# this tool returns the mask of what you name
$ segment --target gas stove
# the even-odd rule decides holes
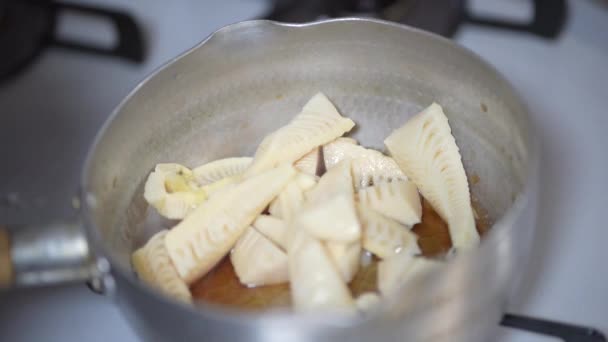
[[[72,215],[71,197],[76,191],[80,165],[95,133],[112,109],[140,79],[167,60],[194,45],[215,29],[232,22],[254,18],[300,21],[347,15],[373,16],[415,25],[450,37],[484,57],[508,78],[527,101],[538,127],[543,147],[538,243],[528,266],[524,284],[509,312],[590,326],[608,333],[608,276],[600,267],[608,252],[604,247],[608,232],[602,225],[604,207],[608,200],[608,182],[605,178],[608,161],[606,153],[608,118],[604,111],[608,70],[605,66],[608,56],[608,8],[603,1],[582,0],[570,3],[568,22],[553,5],[531,15],[532,5],[505,0],[465,1],[313,1],[307,2],[242,0],[210,1],[181,0],[168,7],[160,0],[140,2],[105,0],[102,5],[128,13],[137,21],[145,39],[147,56],[140,64],[93,54],[48,47],[17,74],[0,86],[0,155],[11,157],[0,170],[0,218],[41,220]],[[112,300],[93,293],[83,283],[72,286],[18,291],[0,298],[0,329],[3,341],[137,341],[136,335],[128,326]],[[524,341],[549,341],[546,337],[498,327],[496,340],[507,342]],[[53,28],[60,31],[80,22],[66,16]],[[95,35],[101,31],[83,28],[79,31]],[[91,0],[77,4],[95,6],[101,4]],[[513,13],[520,21],[513,22]]]

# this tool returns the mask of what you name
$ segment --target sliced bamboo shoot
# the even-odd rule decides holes
[[[349,243],[361,239],[361,230],[356,213],[350,166],[350,161],[346,160],[324,174],[315,187],[307,193],[307,204],[297,218],[299,225],[315,238],[335,242]]]
[[[420,257],[414,257],[405,253],[399,253],[383,260],[378,265],[378,287],[383,296],[392,296],[401,287],[408,282],[415,278],[439,268],[441,264],[440,262]]]
[[[339,137],[353,128],[355,124],[352,120],[341,116],[334,106],[324,94],[318,93],[310,99],[299,114],[288,124],[264,138],[255,154],[252,164],[246,172],[247,176],[255,174],[274,167],[282,163],[293,163],[316,148]]]
[[[342,137],[328,143],[323,146],[323,155],[326,168],[329,170],[342,161],[349,159],[372,158],[383,155],[381,153],[372,149],[369,149],[359,145],[351,138],[346,138]]]
[[[314,187],[306,194],[307,202],[312,203],[318,203],[332,198],[337,195],[345,195],[349,196],[352,194],[354,202],[354,191],[352,183],[351,164],[350,160],[345,160],[326,172],[319,180],[315,187]]]
[[[361,223],[363,236],[362,240],[363,248],[380,258],[384,259],[398,253],[403,253],[413,255],[421,253],[420,249],[417,243],[417,236],[406,227],[397,222],[382,215],[369,207],[359,204],[358,209],[359,218]]]
[[[405,180],[407,178],[393,159],[384,155],[381,152],[354,144],[346,138],[339,138],[323,146],[323,153],[325,166],[328,171],[340,162],[347,159],[353,161],[352,168],[355,188],[359,189],[374,184],[375,182],[384,181],[389,182],[395,180]]]
[[[197,208],[167,234],[166,239],[167,250],[180,276],[189,284],[203,276],[225,256],[245,230],[295,175],[296,171],[291,165],[284,165],[247,179],[242,182],[223,191],[212,197]]]
[[[377,183],[372,186],[359,190],[358,197],[359,202],[379,212],[380,213],[405,225],[411,227],[420,222],[422,214],[422,207],[419,193],[416,187],[412,182],[406,181],[397,181],[388,183],[386,182]]]
[[[195,181],[191,170],[184,166],[179,164],[158,164],[153,172],[150,173],[144,187],[144,197],[146,201],[158,211],[161,215],[170,219],[182,219],[194,208],[207,199],[207,193],[204,189],[200,189]]]
[[[357,140],[355,138],[351,137],[348,137],[344,136],[339,138],[338,138],[334,141],[341,141],[343,143],[348,143],[352,144],[357,145],[359,144]]]
[[[192,299],[191,294],[188,287],[178,274],[169,256],[165,247],[165,238],[168,231],[164,230],[154,235],[142,248],[140,248],[132,254],[132,262],[134,269],[140,278],[145,282],[166,294],[181,301],[189,303]]]
[[[185,217],[203,202],[207,200],[211,195],[227,186],[239,182],[238,176],[227,177],[201,187],[196,180],[193,171],[182,165],[176,164],[158,164],[155,169],[149,176],[145,185],[144,193],[144,197],[148,203],[156,209],[160,215],[172,220],[181,219]]]
[[[355,309],[355,304],[348,288],[337,271],[334,264],[320,241],[314,239],[301,229],[294,229],[297,233],[288,252],[288,263],[292,300],[295,310],[299,312],[343,312],[352,313]]]
[[[286,222],[280,219],[273,216],[267,215],[259,215],[253,223],[253,227],[260,232],[264,236],[269,239],[283,250],[287,250],[287,239],[286,241],[287,227]]]
[[[367,313],[376,309],[380,303],[381,299],[377,293],[373,292],[366,292],[356,297],[356,305],[358,310],[362,313]]]
[[[361,228],[354,207],[353,200],[346,195],[337,195],[332,198],[321,202],[316,205],[312,205],[305,210],[298,217],[298,223],[311,234],[314,238],[330,241],[347,243],[359,240],[361,236]]]
[[[194,169],[193,174],[196,180],[201,186],[213,183],[229,177],[239,176],[247,169],[254,158],[248,157],[235,157],[233,158],[228,158],[216,160],[205,164]]]
[[[349,283],[354,277],[359,269],[362,250],[361,242],[357,240],[349,243],[328,241],[324,243],[328,253],[336,268],[345,283]]]
[[[284,283],[288,281],[287,255],[267,238],[252,227],[249,227],[237,242],[230,255],[230,259],[236,274],[242,284],[249,286],[260,286]]]
[[[316,148],[308,153],[298,160],[296,161],[294,165],[297,170],[301,172],[312,176],[316,176],[319,168],[321,155],[320,152],[320,148]]]
[[[294,178],[277,197],[276,199],[272,201],[269,207],[269,211],[272,216],[286,220],[291,219],[296,212],[304,205],[305,199],[305,192],[314,186],[317,182],[315,177],[302,173],[298,173]]]
[[[435,103],[413,117],[404,125],[393,132],[385,141],[386,146],[404,172],[416,185],[421,193],[430,203],[440,216],[447,222],[454,247],[464,249],[469,249],[477,245],[480,239],[476,229],[469,191],[468,180],[462,162],[458,147],[452,134],[447,118],[438,104]]]
[[[365,159],[353,159],[351,165],[353,177],[353,183],[356,189],[361,189],[382,182],[390,182],[402,180],[407,180],[407,176],[400,169],[392,158],[382,155]]]

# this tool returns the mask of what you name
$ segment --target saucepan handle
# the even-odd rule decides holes
[[[510,314],[506,314],[503,318],[501,325],[509,327],[559,338],[566,342],[606,342],[607,340],[603,333],[593,328],[577,326],[573,325],[529,317]]]
[[[9,226],[0,226],[0,288],[27,287],[92,280],[99,272],[97,265],[91,255],[85,235],[80,224],[76,223],[56,223],[56,224]]]

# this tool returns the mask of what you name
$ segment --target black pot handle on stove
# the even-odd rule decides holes
[[[563,28],[566,21],[567,5],[566,0],[533,0],[534,13],[532,21],[528,23],[517,23],[501,19],[477,16],[465,9],[464,14],[464,22],[482,26],[491,27],[529,33],[545,38],[553,38],[557,37]]]
[[[550,336],[558,338],[566,342],[607,342],[605,335],[596,329],[578,326],[533,318],[529,317],[510,314],[505,314],[501,322],[502,326]]]
[[[138,63],[143,61],[145,53],[143,37],[134,19],[128,14],[123,12],[102,8],[76,4],[57,2],[51,2],[47,5],[52,9],[54,21],[53,26],[53,32],[57,22],[59,14],[63,12],[69,12],[73,14],[97,17],[108,20],[113,25],[117,39],[117,43],[111,47],[105,47],[97,45],[93,43],[84,42],[58,37],[56,33],[53,33],[48,42],[50,45],[82,52],[90,53],[122,58]]]

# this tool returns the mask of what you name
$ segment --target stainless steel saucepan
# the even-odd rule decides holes
[[[472,53],[447,40],[408,27],[367,19],[341,19],[301,25],[291,25],[265,21],[242,22],[222,28],[196,47],[166,64],[136,87],[118,107],[98,135],[90,151],[82,175],[81,211],[80,222],[13,229],[9,248],[0,246],[0,283],[11,286],[26,286],[88,279],[111,296],[115,296],[127,319],[146,341],[336,341],[486,341],[498,324],[517,284],[532,245],[536,199],[537,148],[529,116],[516,93],[495,70]],[[141,195],[142,183],[156,163],[173,161],[192,166],[221,157],[252,155],[262,136],[286,123],[311,95],[319,91],[326,93],[343,113],[358,122],[354,136],[363,144],[381,149],[383,138],[417,112],[434,101],[443,105],[460,148],[467,171],[480,179],[471,190],[495,223],[477,251],[457,256],[440,270],[407,287],[394,300],[386,302],[378,314],[352,321],[320,316],[297,316],[282,312],[246,313],[201,303],[195,308],[172,301],[137,280],[129,261],[130,254],[149,235],[143,224],[147,205]]]

